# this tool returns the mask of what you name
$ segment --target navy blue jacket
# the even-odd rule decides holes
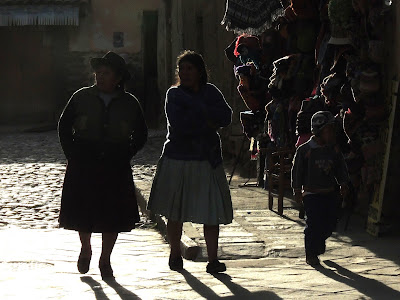
[[[316,193],[329,193],[334,191],[336,184],[342,185],[348,183],[350,179],[348,173],[347,166],[342,153],[334,147],[329,145],[323,146],[318,145],[312,136],[310,140],[299,147],[296,152],[292,169],[292,183],[291,183],[293,190],[299,192],[302,190],[305,192]]]
[[[212,84],[208,83],[202,87],[198,93],[192,92],[180,86],[176,87],[172,87],[166,92],[165,110],[167,118],[167,128],[168,130],[167,139],[164,145],[163,155],[173,159],[182,160],[208,160],[214,168],[222,162],[221,144],[219,135],[217,131],[219,128],[228,126],[232,120],[232,111],[230,107],[226,102],[220,90]]]

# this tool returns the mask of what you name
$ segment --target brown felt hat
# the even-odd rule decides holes
[[[122,74],[123,80],[128,80],[132,77],[128,70],[127,65],[123,57],[115,53],[110,51],[102,57],[100,58],[92,58],[90,61],[91,67],[95,70],[100,66],[104,65],[105,66],[109,66],[118,72]]]

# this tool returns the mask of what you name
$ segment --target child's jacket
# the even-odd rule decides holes
[[[310,193],[325,193],[334,192],[336,184],[344,184],[349,182],[349,177],[346,164],[342,153],[333,146],[319,146],[312,137],[310,140],[299,147],[296,152],[294,159],[292,170],[292,187],[294,191]]]

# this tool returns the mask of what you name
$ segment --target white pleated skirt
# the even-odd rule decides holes
[[[222,164],[213,169],[208,161],[190,161],[170,159],[164,156],[159,161],[152,187],[149,201],[148,208],[152,213],[162,215],[169,219],[174,221],[187,222],[210,225],[227,224],[231,223],[233,218],[233,213],[231,197],[229,187]]]

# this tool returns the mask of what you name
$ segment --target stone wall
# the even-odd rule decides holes
[[[148,10],[151,11],[157,11],[161,4],[162,0],[149,0],[143,1],[121,0],[116,1],[104,0],[91,1],[84,17],[80,17],[80,24],[77,30],[70,33],[70,51],[96,51],[117,50],[128,53],[137,53],[141,51],[142,47],[142,34],[143,12]],[[120,45],[115,45],[114,36],[115,33],[122,33],[123,41]]]

